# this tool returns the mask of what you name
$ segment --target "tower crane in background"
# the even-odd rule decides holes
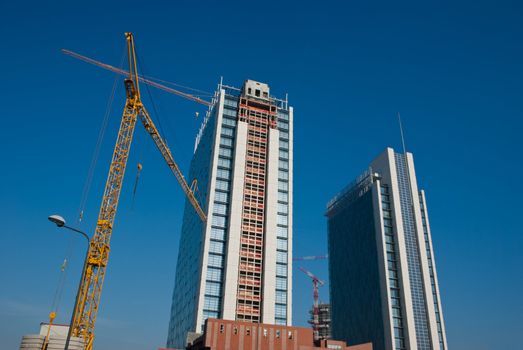
[[[309,271],[302,267],[298,268],[310,278],[312,279],[313,287],[313,317],[312,322],[314,339],[315,341],[319,340],[319,333],[318,329],[319,323],[319,305],[318,301],[319,297],[319,287],[324,285],[324,282],[317,277]]]
[[[207,219],[205,214],[194,195],[193,186],[189,186],[177,165],[167,145],[160,135],[141,100],[139,82],[143,82],[205,105],[211,104],[195,96],[178,91],[153,82],[138,75],[134,41],[132,33],[126,33],[129,72],[119,69],[68,51],[63,51],[72,56],[112,71],[126,76],[125,83],[126,100],[122,118],[105,188],[94,235],[91,239],[88,254],[81,279],[70,327],[68,339],[72,336],[83,338],[86,350],[91,350],[93,346],[95,322],[100,305],[100,299],[110,251],[110,240],[130,149],[136,122],[138,117],[153,140],[181,186],[185,194],[202,221]]]

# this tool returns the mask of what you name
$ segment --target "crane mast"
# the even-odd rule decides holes
[[[110,250],[110,242],[120,194],[137,118],[139,117],[177,179],[186,195],[202,221],[206,221],[206,216],[195,197],[192,188],[188,186],[172,155],[170,150],[162,138],[140,99],[139,82],[140,78],[137,71],[137,64],[133,37],[132,33],[126,33],[129,69],[128,76],[125,80],[126,100],[122,118],[114,150],[94,235],[91,240],[77,296],[71,324],[70,335],[83,338],[85,342],[85,349],[89,350],[93,348],[94,331]]]
[[[313,286],[313,301],[312,320],[308,323],[312,323],[314,341],[320,340],[319,333],[319,301],[318,303],[319,297],[319,287],[324,285],[324,282],[317,277],[309,271],[302,267],[298,268],[312,280]]]

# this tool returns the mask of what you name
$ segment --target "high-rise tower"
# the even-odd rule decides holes
[[[446,350],[447,346],[444,323],[426,202],[424,191],[418,189],[412,154],[399,154],[389,148],[372,162],[369,169],[341,192],[328,205],[327,213],[328,221],[329,264],[330,280],[330,299],[332,311],[332,337],[351,343],[372,342],[374,350]]]
[[[267,84],[246,80],[242,89],[219,85],[196,140],[194,155],[191,163],[190,178],[197,179],[200,196],[208,216],[207,223],[202,223],[190,204],[186,204],[181,235],[167,344],[171,347],[184,347],[187,332],[201,332],[205,319],[210,317],[270,324],[291,325],[292,257],[292,194],[293,110],[286,101],[272,97]]]

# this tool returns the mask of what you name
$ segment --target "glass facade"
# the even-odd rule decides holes
[[[280,131],[279,144],[279,158],[278,181],[278,215],[277,220],[278,224],[277,233],[277,257],[276,274],[277,278],[276,289],[275,318],[275,324],[283,325],[287,325],[287,291],[288,285],[287,281],[288,261],[287,253],[288,249],[287,234],[288,229],[289,199],[289,125],[289,115],[287,110],[279,109],[277,113],[278,127]]]
[[[234,139],[236,132],[236,114],[238,99],[237,97],[225,94],[224,101],[221,131],[219,138],[218,160],[216,172],[215,190],[213,194],[213,208],[211,226],[211,232],[208,256],[207,257],[207,271],[203,310],[203,315],[201,327],[208,317],[217,318],[222,317],[224,283],[225,271],[226,243],[228,235],[228,222],[230,206],[231,176],[233,163],[234,149]],[[206,288],[210,284],[213,288]]]
[[[401,286],[399,281],[398,256],[397,252],[398,248],[395,237],[393,221],[392,216],[389,186],[385,185],[381,185],[380,194],[382,209],[382,213],[384,220],[383,232],[384,232],[386,256],[386,266],[388,273],[388,277],[389,295],[392,313],[392,324],[394,331],[393,335],[396,350],[401,350],[406,349],[404,327],[405,321],[402,315],[404,312],[402,308],[401,293]]]
[[[417,344],[419,350],[432,350],[430,335],[429,325],[421,265],[421,261],[418,249],[419,245],[415,223],[413,204],[413,199],[406,160],[403,154],[395,153],[395,161],[397,173],[397,179],[399,187],[399,193],[401,208],[407,258],[410,285]]]
[[[385,298],[380,287],[380,268],[378,255],[380,251],[376,238],[376,218],[374,214],[376,210],[373,198],[377,189],[366,181],[360,181],[347,189],[334,202],[330,204],[327,212],[328,222],[328,241],[331,317],[331,330],[333,339],[342,340],[350,344],[358,344],[372,341],[374,350],[385,350],[385,332],[382,311],[382,302]]]
[[[169,324],[168,341],[169,346],[182,346],[187,332],[193,330],[197,315],[196,313],[201,270],[202,242],[204,238],[204,225],[190,203],[186,201],[183,218],[179,250],[186,253],[178,255],[176,270],[175,284],[171,309],[171,316]],[[200,136],[198,145],[190,165],[190,179],[197,179],[200,190],[196,195],[205,212],[208,205],[208,191],[210,176],[210,165],[213,149],[214,131],[216,125],[217,111],[214,107],[209,113],[205,126]]]
[[[433,261],[431,245],[431,241],[429,236],[428,227],[428,216],[425,208],[423,194],[420,192],[419,196],[424,236],[425,245],[427,256],[430,277],[432,294],[433,295],[435,314],[438,332],[439,350],[445,350],[441,311],[441,307],[439,304],[439,299],[436,284],[435,269]]]

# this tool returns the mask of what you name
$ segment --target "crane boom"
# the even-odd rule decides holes
[[[139,81],[145,80],[137,74],[136,58],[132,33],[126,33],[127,45],[129,60],[129,72],[119,72],[117,68],[106,68],[128,76],[125,80],[126,101],[106,184],[97,222],[95,232],[90,242],[89,249],[82,275],[70,327],[68,339],[72,336],[80,337],[84,339],[86,350],[92,350],[94,337],[94,331],[110,250],[110,240],[130,149],[137,118],[139,117],[177,179],[192,205],[201,219],[206,221],[206,215],[198,203],[191,187],[189,187],[177,165],[167,145],[160,135],[140,99]],[[69,340],[65,342],[67,349]]]
[[[297,261],[314,260],[323,260],[328,259],[328,255],[322,255],[318,256],[309,256],[295,257],[294,256],[293,261]]]
[[[138,75],[138,80],[141,82],[165,91],[185,98],[193,101],[207,106],[211,106],[211,102],[205,100],[191,94],[186,93],[166,86],[146,78],[142,76]],[[85,62],[99,67],[113,72],[125,76],[129,76],[129,72],[127,71],[102,62],[93,59],[88,57],[66,49],[61,49],[62,53]]]
[[[198,203],[198,202],[180,170],[175,161],[170,150],[165,142],[161,137],[158,131],[148,113],[142,104],[139,115],[146,130],[150,134],[171,170],[177,179],[187,197],[203,222],[206,220],[206,215]]]

